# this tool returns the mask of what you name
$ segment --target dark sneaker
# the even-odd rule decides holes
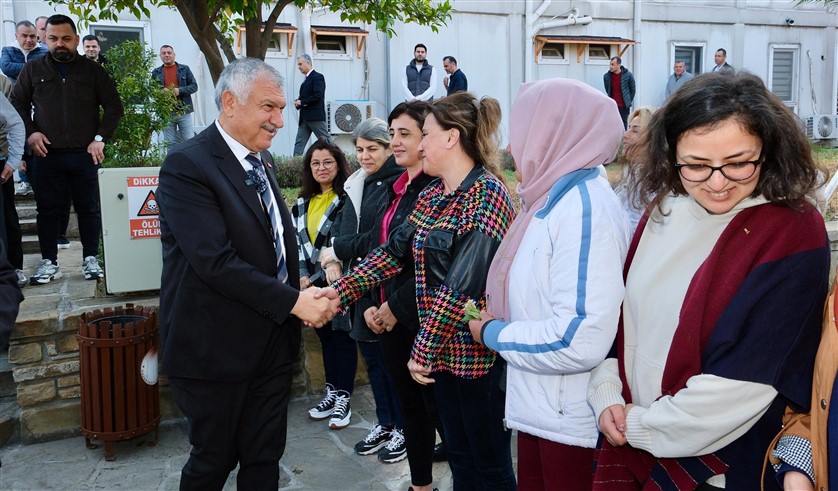
[[[391,429],[376,424],[367,436],[361,441],[354,446],[355,451],[360,455],[370,455],[377,452],[388,444],[391,439]]]
[[[60,249],[69,249],[70,245],[70,243],[68,239],[64,236],[59,236],[58,240],[57,241],[57,248]]]
[[[16,269],[17,281],[19,287],[22,288],[29,282],[29,280],[23,271],[19,269]]]
[[[384,449],[378,453],[378,460],[383,463],[394,463],[402,460],[407,457],[405,440],[402,429],[394,429],[391,433],[391,438]]]
[[[98,263],[98,259],[94,256],[88,256],[84,258],[83,270],[84,278],[88,280],[93,280],[98,279],[104,277],[104,273]]]
[[[345,427],[349,424],[351,416],[350,399],[350,394],[343,390],[337,390],[335,398],[334,408],[329,421],[329,427],[332,429],[340,429]]]
[[[311,418],[319,420],[331,416],[334,410],[337,392],[332,385],[327,383],[326,386],[326,393],[323,399],[315,406],[309,409],[308,413]]]
[[[30,280],[32,284],[47,284],[52,280],[61,278],[62,276],[59,266],[48,259],[43,259],[41,263],[31,277]]]

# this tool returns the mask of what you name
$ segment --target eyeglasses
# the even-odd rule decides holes
[[[315,168],[321,167],[325,169],[329,169],[335,166],[336,162],[335,160],[327,159],[328,160],[318,161],[311,161],[310,166],[313,169],[317,169]]]
[[[713,166],[694,164],[674,164],[681,176],[686,180],[692,182],[704,182],[708,180],[712,177],[713,172],[718,171],[727,179],[733,181],[742,181],[748,179],[754,175],[757,168],[762,162],[761,158],[756,160],[732,163],[717,167]]]

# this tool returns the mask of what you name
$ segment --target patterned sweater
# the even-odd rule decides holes
[[[416,273],[416,295],[420,321],[420,328],[410,357],[422,366],[430,366],[435,371],[447,371],[456,376],[469,379],[484,376],[495,363],[495,353],[473,340],[464,317],[464,305],[471,299],[479,305],[485,305],[485,286],[488,267],[514,216],[511,199],[503,183],[477,165],[454,192],[445,195],[442,180],[433,181],[420,195],[414,210],[406,222],[391,231],[388,242],[375,250],[351,272],[333,284],[339,294],[344,307],[359,299],[365,292],[377,284],[399,273],[403,264],[413,257]]]

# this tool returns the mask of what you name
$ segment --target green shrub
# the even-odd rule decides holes
[[[162,90],[159,82],[150,76],[156,60],[156,55],[151,49],[147,50],[137,41],[126,41],[109,49],[107,53],[108,62],[104,65],[114,82],[126,112],[121,119],[113,139],[105,147],[106,158],[104,162],[104,167],[131,167],[160,166],[165,155],[165,149],[162,143],[152,144],[152,135],[163,130],[168,124],[173,113],[182,113],[180,102],[167,91]]]

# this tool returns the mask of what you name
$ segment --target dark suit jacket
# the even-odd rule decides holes
[[[162,351],[162,372],[170,376],[225,382],[242,382],[249,378],[262,357],[271,331],[278,329],[287,330],[290,342],[282,344],[282,352],[266,355],[295,358],[299,350],[300,322],[290,312],[298,298],[299,272],[295,266],[298,262],[294,227],[272,171],[266,174],[280,206],[290,286],[280,283],[275,277],[276,259],[269,226],[256,189],[244,183],[248,177],[215,125],[211,124],[206,130],[173,150],[166,158],[161,169],[156,198],[160,207],[161,234],[163,261],[159,316]],[[269,153],[263,152],[263,162],[272,162]]]
[[[325,98],[326,83],[323,75],[311,69],[309,74],[300,86],[300,92],[299,99],[301,104],[300,111],[300,121],[326,121],[324,97]]]
[[[454,73],[450,75],[449,80],[447,91],[447,95],[451,95],[457,92],[464,92],[468,90],[468,86],[467,79],[461,69],[457,69]]]

